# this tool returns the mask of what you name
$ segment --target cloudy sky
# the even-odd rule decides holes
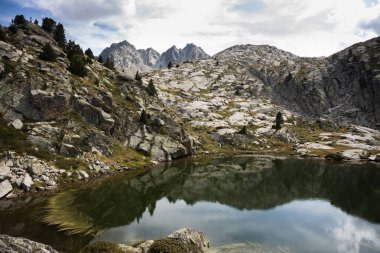
[[[182,47],[191,42],[200,46],[207,52],[212,55],[230,46],[238,44],[269,44],[302,56],[327,56],[352,44],[372,38],[380,34],[380,7],[379,0],[0,0],[0,24],[7,25],[16,14],[23,14],[27,18],[31,17],[40,21],[43,17],[48,16],[64,24],[67,37],[80,43],[83,48],[91,47],[96,54],[112,43],[127,40],[138,48],[152,47],[161,53],[173,45]]]

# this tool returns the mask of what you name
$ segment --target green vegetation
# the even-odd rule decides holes
[[[276,130],[280,130],[282,127],[283,122],[284,124],[284,120],[281,112],[278,112],[276,116],[276,122],[275,126],[274,126]]]
[[[91,49],[89,47],[86,51],[85,49],[85,55],[92,59],[94,59],[95,58]]]
[[[105,67],[111,70],[114,70],[115,69],[113,60],[112,60],[109,56],[104,64]]]
[[[53,19],[47,17],[43,18],[42,23],[42,24],[41,28],[47,32],[47,33],[52,34],[56,27],[56,23]]]
[[[140,115],[140,117],[139,122],[144,125],[149,125],[150,121],[150,115],[143,109]]]
[[[240,130],[238,133],[244,135],[248,134],[247,133],[247,127],[244,125]]]
[[[65,31],[63,25],[60,23],[59,22],[54,31],[54,36],[53,34],[54,39],[61,48],[65,47],[66,43]]]
[[[86,247],[81,250],[81,253],[120,253],[125,252],[116,244],[111,242],[103,241],[99,241],[86,246]]]
[[[200,250],[195,244],[189,245],[187,245],[181,241],[177,239],[169,238],[161,238],[163,239],[155,240],[149,252],[152,253],[185,253],[194,252],[192,253],[200,252]]]
[[[153,81],[154,80],[150,79],[147,89],[148,94],[151,96],[155,96],[157,95],[157,91],[153,83]]]
[[[87,167],[87,165],[85,161],[80,159],[73,158],[59,157],[60,158],[56,159],[55,164],[58,168],[68,170],[70,170],[75,169],[73,170],[82,169],[86,169]]]
[[[1,29],[1,26],[0,28],[0,41],[5,41],[6,40],[6,36],[5,32]]]
[[[133,149],[125,147],[121,145],[117,144],[113,144],[110,148],[110,149],[112,153],[111,155],[107,157],[103,157],[102,160],[106,162],[115,162],[123,166],[125,166],[131,168],[142,168],[148,165],[149,161],[149,159],[148,159],[140,153]]]
[[[15,25],[21,25],[26,24],[27,21],[26,20],[24,16],[22,15],[16,15],[14,19],[12,20],[12,24]]]
[[[77,54],[74,54],[70,59],[69,71],[74,74],[78,76],[83,77],[87,74],[86,63],[81,55]]]
[[[46,61],[50,61],[52,62],[56,61],[57,56],[54,51],[50,44],[49,45],[48,43],[43,46],[42,51],[39,56],[39,58]]]
[[[135,76],[135,80],[140,84],[144,83],[142,82],[142,78],[138,71],[137,71]]]

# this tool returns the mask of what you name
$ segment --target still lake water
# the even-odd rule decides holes
[[[23,236],[50,244],[57,249],[67,252],[74,252],[90,242],[102,240],[131,244],[144,239],[153,239],[162,237],[182,227],[190,227],[205,233],[212,247],[235,243],[253,242],[272,249],[280,248],[292,252],[338,252],[359,253],[380,252],[380,167],[372,164],[327,163],[323,161],[290,159],[279,159],[268,157],[234,157],[232,158],[209,158],[187,159],[175,162],[170,165],[162,165],[133,177],[129,175],[118,175],[105,180],[89,183],[79,189],[71,189],[56,194],[46,199],[33,202],[29,205],[13,212],[0,211],[0,233]],[[49,227],[46,222],[55,223]],[[57,231],[62,228],[66,233]]]

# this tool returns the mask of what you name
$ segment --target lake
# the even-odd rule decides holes
[[[146,239],[154,239],[163,237],[182,227],[188,227],[204,232],[209,240],[212,247],[241,243],[256,243],[268,249],[290,252],[380,252],[380,166],[373,164],[332,163],[318,160],[309,160],[290,158],[285,159],[267,156],[241,156],[237,157],[216,158],[208,157],[184,159],[168,164],[158,166],[148,171],[131,174],[123,174],[74,186],[50,196],[28,197],[28,203],[12,211],[6,210],[0,211],[1,222],[0,233],[26,237],[49,244],[59,250],[66,252],[74,252],[90,242],[104,240],[130,244]]]

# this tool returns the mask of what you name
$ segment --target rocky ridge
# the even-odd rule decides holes
[[[109,58],[113,61],[117,70],[133,77],[137,71],[144,72],[154,69],[166,68],[170,62],[176,64],[191,60],[197,60],[206,59],[210,57],[203,49],[191,43],[186,45],[182,50],[174,46],[169,49],[162,54],[151,48],[137,50],[135,46],[126,41],[123,41],[118,43],[114,43],[109,47],[105,48],[100,55],[104,61]]]

